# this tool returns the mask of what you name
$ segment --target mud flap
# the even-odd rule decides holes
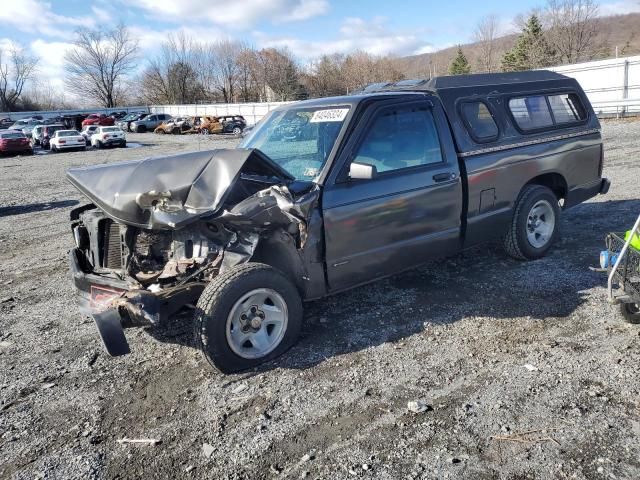
[[[112,356],[120,356],[130,353],[130,349],[127,341],[124,332],[121,322],[120,315],[117,309],[111,308],[102,312],[92,314],[105,348],[108,353]]]

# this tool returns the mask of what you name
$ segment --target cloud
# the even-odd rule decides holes
[[[299,21],[308,19],[326,13],[329,9],[329,4],[327,0],[247,0],[217,3],[210,0],[195,0],[187,1],[165,0],[138,0],[136,6],[144,10],[151,16],[167,21],[179,22],[190,21],[209,22],[235,29],[247,28],[262,20],[268,20],[275,23]]]
[[[72,17],[60,15],[53,13],[50,3],[45,2],[38,0],[21,0],[19,1],[5,1],[0,8],[0,24],[7,24],[21,31],[29,33],[39,33],[47,36],[60,37],[64,37],[68,35],[69,29],[77,28],[82,26],[87,27],[91,27],[95,26],[95,22],[93,18],[88,16]]]
[[[68,49],[72,48],[73,44],[65,42],[48,42],[41,39],[33,41],[30,45],[31,51],[39,57],[36,77],[41,80],[50,82],[53,87],[64,88],[64,64],[63,59],[65,54]],[[73,94],[72,91],[67,93]]]
[[[599,8],[599,15],[601,16],[620,15],[637,12],[640,12],[640,0],[622,0],[620,1],[616,1],[614,2],[601,4]]]
[[[288,48],[294,55],[304,60],[310,60],[326,54],[339,53],[348,53],[360,50],[379,56],[390,55],[408,55],[428,51],[432,46],[421,38],[418,32],[398,32],[389,28],[387,19],[383,17],[376,17],[369,21],[356,17],[350,17],[345,19],[339,30],[340,34],[337,38],[320,41],[308,41],[293,37],[286,37],[270,36],[260,32],[254,32],[254,36],[260,47]]]

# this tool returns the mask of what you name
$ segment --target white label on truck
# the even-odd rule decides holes
[[[330,122],[341,122],[345,119],[349,109],[344,109],[333,109],[319,110],[315,111],[310,121],[311,123]]]

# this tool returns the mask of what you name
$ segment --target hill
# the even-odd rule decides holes
[[[619,56],[640,55],[640,13],[628,14],[596,18],[598,35],[595,43],[598,47],[589,58],[580,59],[582,61],[597,60],[615,57],[615,50],[617,45]],[[447,74],[449,66],[455,56],[458,46],[453,46],[448,48],[431,53],[404,57],[398,59],[398,66],[407,78],[430,78],[430,71],[433,76]],[[512,48],[518,36],[517,32],[497,38],[495,42],[495,68],[499,69],[502,56],[508,50]],[[479,42],[462,44],[463,50],[473,68],[474,72],[482,71],[479,60],[481,49]]]

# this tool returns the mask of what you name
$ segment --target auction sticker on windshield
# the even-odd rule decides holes
[[[332,109],[318,110],[314,112],[312,117],[310,121],[311,123],[330,122],[341,122],[345,119],[349,109],[343,108],[345,109]]]

